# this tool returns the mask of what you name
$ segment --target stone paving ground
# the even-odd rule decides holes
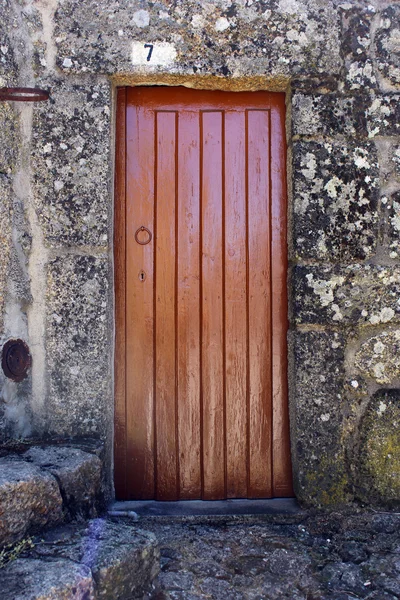
[[[154,532],[159,541],[161,552],[161,570],[145,600],[195,600],[203,598],[218,600],[275,600],[279,599],[302,600],[352,600],[359,598],[370,600],[395,600],[400,597],[400,513],[369,511],[315,513],[305,512],[291,516],[260,518],[197,518],[181,520],[161,519],[140,519],[140,528]]]

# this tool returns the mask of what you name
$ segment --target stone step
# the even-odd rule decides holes
[[[11,454],[0,458],[0,547],[19,541],[28,534],[79,517],[88,518],[97,516],[103,507],[104,497],[102,486],[102,463],[98,456],[77,448],[58,446],[49,446],[45,447],[33,447],[21,454]]]
[[[37,542],[24,558],[18,558],[0,570],[1,599],[6,600],[131,600],[142,598],[159,571],[159,550],[154,534],[140,530],[135,525],[99,518],[91,521],[85,526],[71,523],[45,533],[43,539]]]

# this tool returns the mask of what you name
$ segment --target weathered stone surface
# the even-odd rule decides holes
[[[342,49],[345,59],[345,86],[348,91],[363,91],[369,88],[372,89],[377,86],[377,80],[374,65],[371,56],[371,23],[375,15],[376,10],[372,4],[366,2],[360,5],[357,3],[342,3],[341,5],[343,12],[343,28]]]
[[[8,564],[0,573],[0,582],[5,584],[6,600],[37,600],[92,600],[141,599],[159,570],[159,549],[155,536],[150,532],[143,531],[134,526],[102,519],[96,519],[84,525],[73,523],[43,532],[40,537],[36,538],[33,547],[24,553],[24,557]],[[43,583],[40,590],[40,579]]]
[[[400,145],[395,141],[399,138],[393,137],[379,137],[379,136],[374,139],[378,152],[378,160],[380,168],[380,172],[381,188],[385,189],[385,194],[394,190],[396,185],[398,186],[400,178]]]
[[[47,334],[48,365],[50,376],[50,391],[48,403],[48,427],[53,433],[77,437],[88,435],[103,435],[111,406],[112,382],[109,357],[109,334],[106,323],[108,316],[108,267],[106,258],[89,256],[68,256],[57,258],[49,264],[48,277],[48,311]]]
[[[96,590],[96,598],[100,600],[113,600],[117,598],[141,598],[145,590],[157,574],[159,569],[159,551],[156,539],[153,534],[119,523],[114,523],[100,519],[90,522],[82,547],[83,552],[82,563],[90,567],[92,572]]]
[[[56,480],[50,475],[42,471],[37,467],[16,458],[2,457],[0,461],[0,546],[19,540],[30,530],[56,524],[62,520],[62,498]]]
[[[51,78],[42,84],[51,88],[51,102],[38,106],[35,112],[33,130],[34,152],[34,183],[35,203],[43,229],[46,243],[51,246],[85,245],[106,247],[108,243],[109,219],[109,197],[111,185],[110,162],[110,83],[91,79],[74,83]]]
[[[367,121],[368,136],[372,138],[379,135],[384,136],[400,136],[400,95],[394,94],[395,95],[377,96],[368,107],[366,111]]]
[[[111,598],[159,600],[191,600],[209,597],[218,600],[232,599],[273,600],[280,598],[303,600],[310,598],[321,600],[351,600],[356,596],[370,600],[395,600],[398,596],[400,515],[392,512],[362,511],[355,509],[343,511],[302,511],[296,514],[275,516],[213,517],[174,521],[142,519],[147,532],[139,531],[136,527],[114,522],[107,532],[119,539],[123,531],[129,531],[125,539],[132,540],[126,555],[132,556],[132,546],[137,545],[138,551],[145,543],[151,555],[155,538],[161,547],[161,572],[150,587],[152,574],[147,579],[147,586],[137,587],[140,578],[145,579],[145,571],[132,573],[133,586],[125,593],[116,588]],[[40,574],[44,582],[43,589],[50,588],[56,572],[65,584],[64,591],[59,584],[51,600],[65,599],[98,600],[102,587],[86,587],[87,596],[74,596],[69,584],[74,577],[79,591],[91,576],[84,570],[85,542],[93,549],[92,556],[102,545],[97,532],[100,523],[103,530],[107,531],[107,525],[97,519],[86,532],[82,526],[70,525],[47,532],[26,555],[2,571],[8,589],[19,591],[18,581],[24,585],[24,589],[36,591],[32,584],[34,570]],[[41,596],[17,596],[21,600],[40,600]],[[70,578],[65,576],[68,565],[72,565]],[[71,595],[62,595],[67,589]],[[130,563],[138,566],[140,561]]]
[[[392,86],[398,87],[400,83],[400,46],[399,41],[400,37],[400,5],[393,3],[381,12],[378,26],[375,37],[375,42],[377,57],[377,66],[380,73]]]
[[[340,67],[339,44],[339,17],[332,1],[310,0],[295,1],[283,0],[276,2],[232,3],[228,5],[221,0],[211,3],[192,2],[163,4],[135,2],[115,2],[100,6],[92,0],[84,3],[69,0],[59,5],[55,18],[56,25],[57,65],[66,72],[129,73],[137,70],[168,73],[208,74],[232,76],[266,74],[271,78],[303,71],[310,73],[338,73]],[[133,67],[131,58],[133,41],[145,43],[167,42],[176,49],[176,57],[170,64],[159,66]]]
[[[355,97],[343,97],[332,94],[308,95],[297,93],[292,97],[292,115],[293,133],[296,135],[303,135],[307,136],[316,135],[325,135],[329,136],[344,135],[362,135],[366,133],[366,127],[365,114],[358,106],[358,99]]]
[[[326,505],[344,502],[347,497],[347,479],[341,442],[343,413],[344,354],[345,340],[341,334],[331,331],[310,332],[296,332],[294,343],[295,374],[291,392],[296,399],[295,415],[292,415],[291,434],[292,440],[296,440],[293,447],[295,468],[299,473],[298,487],[295,491],[298,498],[307,503]]]
[[[11,250],[11,213],[13,178],[18,154],[19,132],[19,125],[17,116],[10,103],[0,103],[0,225],[0,338],[3,334],[4,326],[4,307]],[[4,9],[6,19],[0,19],[0,87],[13,85],[18,75],[18,69],[15,62],[7,24],[11,22],[11,11],[8,2]]]
[[[51,473],[58,482],[64,503],[64,507],[72,517],[78,516],[91,517],[96,516],[101,500],[101,484],[102,464],[100,459],[96,456],[75,448],[59,447],[32,447],[23,456],[24,460],[28,460],[42,469]]]
[[[400,322],[400,268],[393,266],[386,266],[356,264],[346,267],[326,267],[298,266],[294,271],[294,286],[295,318],[298,323],[333,323],[374,325]]]
[[[3,600],[91,600],[95,598],[91,573],[88,567],[68,560],[60,559],[49,562],[31,559],[18,559],[7,566],[0,575]]]
[[[0,31],[1,46],[0,49],[0,87],[4,87],[16,85],[19,72],[12,41],[12,36],[14,35],[17,24],[13,13],[11,0],[5,0],[2,4],[1,10]]]
[[[19,125],[17,117],[10,104],[11,103],[0,103],[0,120],[1,124],[0,133],[0,172],[3,176],[6,175],[10,176],[15,168],[15,163],[17,156],[17,147],[20,140],[19,131]]]
[[[381,390],[372,397],[361,425],[361,439],[358,464],[359,470],[358,476],[357,497],[368,503],[374,503],[378,504],[400,506],[400,390]],[[387,589],[396,593],[395,589]],[[400,334],[398,344],[400,346]]]
[[[391,157],[391,161],[394,163],[395,171],[397,177],[400,177],[400,144],[395,144],[397,145],[394,145]]]
[[[0,172],[0,244],[2,250],[0,254],[0,335],[3,335],[4,321],[4,306],[7,287],[7,279],[10,257],[10,247],[11,229],[10,225],[11,201],[11,182],[9,176],[6,175]]]
[[[384,248],[387,248],[389,258],[394,259],[398,259],[400,256],[400,192],[397,192],[390,196],[383,196],[381,199],[381,240]]]
[[[392,383],[400,378],[400,329],[395,329],[382,332],[370,338],[361,344],[360,348],[356,354],[354,364],[363,374],[376,380],[377,383],[384,384]]]
[[[239,519],[235,521],[227,519],[177,523],[148,522],[145,526],[155,533],[161,544],[162,571],[155,581],[151,600],[167,599],[192,600],[208,597],[220,600],[233,598],[257,600],[289,599],[294,600],[353,600],[357,598],[380,600],[395,600],[398,596],[399,559],[398,554],[400,518],[397,514],[351,513],[343,514],[337,510],[333,513],[305,513],[289,518],[281,516],[276,520]]]
[[[374,146],[368,143],[308,142],[303,141],[294,143],[293,154],[294,201],[294,217],[295,250],[297,255],[302,258],[322,259],[328,261],[347,261],[367,258],[375,254],[377,230],[378,165]]]
[[[0,5],[0,85],[33,85],[51,90],[51,101],[41,104],[0,104],[0,341],[16,332],[28,342],[34,358],[31,378],[22,384],[4,384],[0,374],[0,440],[13,436],[55,433],[62,436],[93,436],[106,441],[105,462],[111,466],[113,386],[112,373],[114,318],[112,308],[113,115],[114,85],[183,85],[204,89],[288,91],[287,102],[295,143],[292,164],[292,140],[288,140],[290,202],[288,235],[293,262],[305,262],[296,269],[292,326],[333,326],[340,337],[348,330],[353,338],[344,356],[319,339],[334,333],[301,333],[288,376],[294,381],[297,372],[329,377],[328,396],[336,411],[348,409],[335,397],[352,391],[341,376],[344,360],[349,374],[356,373],[364,392],[353,401],[354,436],[358,436],[357,420],[371,390],[388,383],[379,383],[374,374],[377,358],[367,341],[382,333],[382,325],[397,325],[399,285],[396,262],[400,255],[398,217],[400,172],[399,143],[399,5],[389,0],[297,0],[150,2],[143,0],[68,0],[58,1],[4,0]],[[344,499],[341,475],[344,460],[339,437],[346,438],[348,421],[338,418],[331,433],[317,428],[315,459],[309,459],[314,438],[310,437],[298,485],[308,502],[315,491],[317,503],[322,501],[315,464],[327,456],[331,461],[321,485],[325,491],[334,488],[335,470],[331,465],[338,456],[338,493],[327,493],[333,498]],[[320,417],[302,382],[301,409],[310,428]],[[384,375],[395,386],[396,364],[387,352]],[[307,444],[305,428],[297,434],[298,420],[291,441]],[[328,370],[340,368],[335,393]],[[318,352],[311,366],[309,354],[316,335]],[[296,394],[291,395],[291,415],[299,414]],[[147,61],[143,44],[154,44],[152,58]],[[216,585],[210,587],[216,595],[225,593]],[[335,558],[338,573],[344,559]]]

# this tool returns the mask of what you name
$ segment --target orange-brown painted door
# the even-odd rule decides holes
[[[116,182],[115,207],[116,339],[115,480],[117,498],[170,500],[187,499],[264,498],[292,495],[287,398],[286,194],[284,94],[207,92],[178,88],[120,88],[117,93]]]

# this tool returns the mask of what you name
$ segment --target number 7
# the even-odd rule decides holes
[[[144,44],[144,48],[149,48],[148,56],[147,57],[147,61],[150,61],[153,49],[153,44]]]

